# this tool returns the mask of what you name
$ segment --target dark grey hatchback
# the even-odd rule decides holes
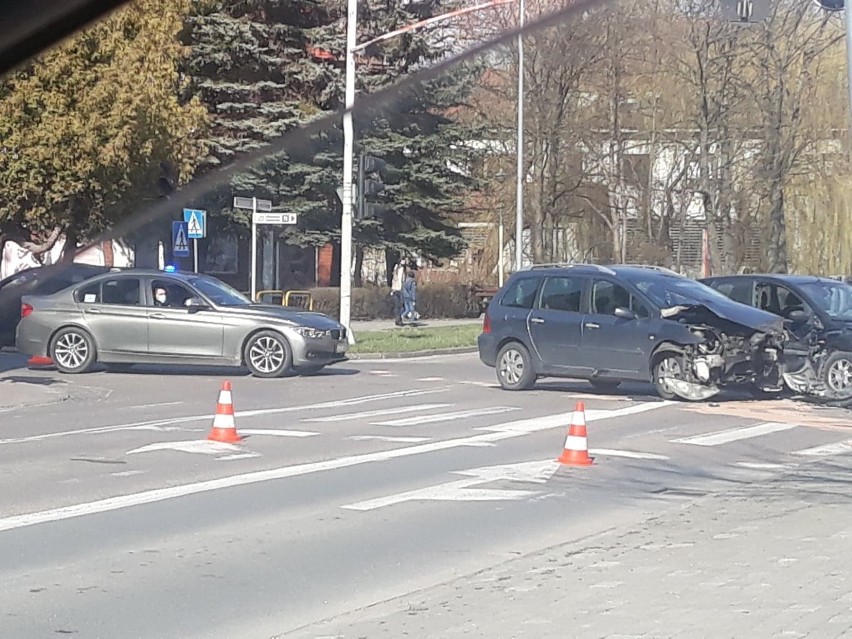
[[[541,265],[513,274],[489,305],[478,341],[480,359],[485,365],[496,368],[498,380],[505,390],[529,389],[540,376],[588,379],[598,390],[614,390],[623,380],[653,381],[659,394],[666,399],[704,400],[716,394],[726,385],[744,385],[760,394],[782,390],[778,361],[785,334],[779,317],[734,301],[696,281],[659,267],[579,265]]]

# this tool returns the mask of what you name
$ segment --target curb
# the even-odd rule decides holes
[[[466,347],[438,349],[427,351],[397,352],[375,353],[347,353],[347,359],[352,360],[399,359],[397,360],[410,359],[414,359],[440,355],[447,355],[473,353],[478,351],[478,347]]]

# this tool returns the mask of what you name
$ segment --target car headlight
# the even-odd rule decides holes
[[[296,327],[295,331],[301,335],[306,338],[313,339],[323,338],[327,335],[327,331],[323,330],[316,329],[308,327]]]

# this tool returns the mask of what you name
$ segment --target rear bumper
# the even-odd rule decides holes
[[[496,367],[497,347],[497,341],[494,335],[484,333],[479,335],[477,342],[479,357],[482,363],[492,368]]]
[[[30,356],[49,356],[48,350],[49,346],[50,332],[48,328],[29,321],[22,321],[17,328],[15,341],[15,345],[19,353]]]

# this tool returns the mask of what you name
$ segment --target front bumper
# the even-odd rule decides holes
[[[325,365],[347,360],[346,355],[349,349],[348,341],[344,336],[337,340],[330,336],[325,336],[317,338],[299,335],[291,345],[293,349],[293,363],[294,367]]]

